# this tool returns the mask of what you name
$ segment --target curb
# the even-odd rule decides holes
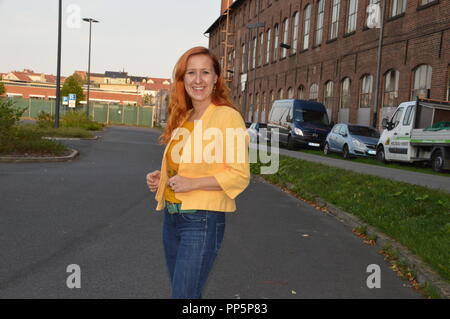
[[[315,203],[319,206],[326,209],[325,213],[331,215],[349,227],[354,228],[363,226],[367,228],[368,232],[377,235],[376,246],[381,247],[389,243],[398,253],[400,261],[406,263],[415,272],[417,281],[420,284],[430,283],[433,287],[437,289],[442,298],[450,299],[450,285],[445,281],[419,257],[411,253],[409,249],[390,237],[383,233],[382,233],[372,226],[362,221],[357,217],[344,211],[337,207],[327,202],[319,197],[315,196],[314,199]],[[278,187],[281,185],[274,184],[260,176],[257,176],[260,180]],[[285,186],[289,191],[289,184]]]
[[[66,156],[46,157],[32,157],[10,156],[1,156],[0,158],[0,162],[5,163],[20,163],[41,162],[60,162],[69,161],[74,159],[79,155],[79,151],[74,149],[71,149],[71,154],[70,154]]]
[[[96,140],[100,138],[100,136],[95,136],[91,138],[81,138],[63,137],[42,137],[43,139],[54,140]]]

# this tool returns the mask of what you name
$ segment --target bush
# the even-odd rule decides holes
[[[0,140],[0,154],[21,154],[28,153],[44,155],[63,155],[68,149],[65,145],[51,140],[42,139],[43,133],[35,130],[26,129],[20,126],[15,126],[10,129],[8,139]]]
[[[25,110],[26,109],[17,109],[12,106],[14,105],[13,101],[9,100],[0,99],[0,143],[5,140],[8,140],[13,133],[14,129],[13,128],[19,121],[21,117]]]
[[[84,112],[78,112],[72,111],[67,113],[62,117],[61,121],[62,127],[70,127],[83,128],[89,130],[102,130],[104,127],[104,125],[100,123],[90,120]]]
[[[38,114],[37,121],[37,126],[40,128],[49,128],[53,127],[54,123],[54,116],[46,112],[42,111]]]

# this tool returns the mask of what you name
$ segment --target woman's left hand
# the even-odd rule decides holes
[[[168,184],[171,189],[176,193],[188,192],[194,190],[195,188],[194,178],[189,178],[178,175],[175,175],[168,180]]]

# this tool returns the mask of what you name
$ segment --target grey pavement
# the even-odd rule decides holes
[[[360,163],[350,160],[344,160],[316,155],[292,150],[288,150],[283,148],[279,148],[279,154],[288,156],[312,162],[319,163],[348,170],[359,173],[381,177],[401,182],[423,186],[428,188],[441,190],[450,193],[450,176],[443,176],[423,173],[406,170],[387,167]]]
[[[156,204],[145,183],[145,173],[159,168],[163,148],[155,142],[159,131],[144,128],[108,127],[99,140],[65,142],[81,151],[81,156],[72,162],[56,163],[0,163],[0,194],[1,198],[0,219],[0,298],[166,298],[170,296],[169,282],[165,266],[161,237],[162,213],[154,211]],[[422,298],[393,272],[375,247],[368,246],[351,233],[351,229],[332,216],[319,211],[260,179],[252,179],[250,186],[237,200],[238,211],[227,215],[226,233],[221,251],[206,287],[204,298],[215,298]],[[68,289],[65,283],[70,274],[65,270],[71,263],[81,266],[81,289]],[[369,275],[366,270],[371,263],[381,267],[381,288],[368,289],[366,282]]]

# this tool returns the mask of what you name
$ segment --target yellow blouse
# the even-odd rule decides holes
[[[172,156],[172,152],[173,148],[176,143],[184,143],[183,139],[183,135],[180,135],[180,139],[171,141],[168,149],[167,158],[167,173],[168,179],[176,175],[179,167],[179,163],[174,162]],[[164,196],[165,200],[175,203],[181,203],[181,201],[176,198],[175,194],[171,188],[167,184],[164,191]],[[185,128],[192,132],[194,125],[194,121],[186,121],[181,127]],[[180,154],[180,158],[182,154],[182,148]]]

